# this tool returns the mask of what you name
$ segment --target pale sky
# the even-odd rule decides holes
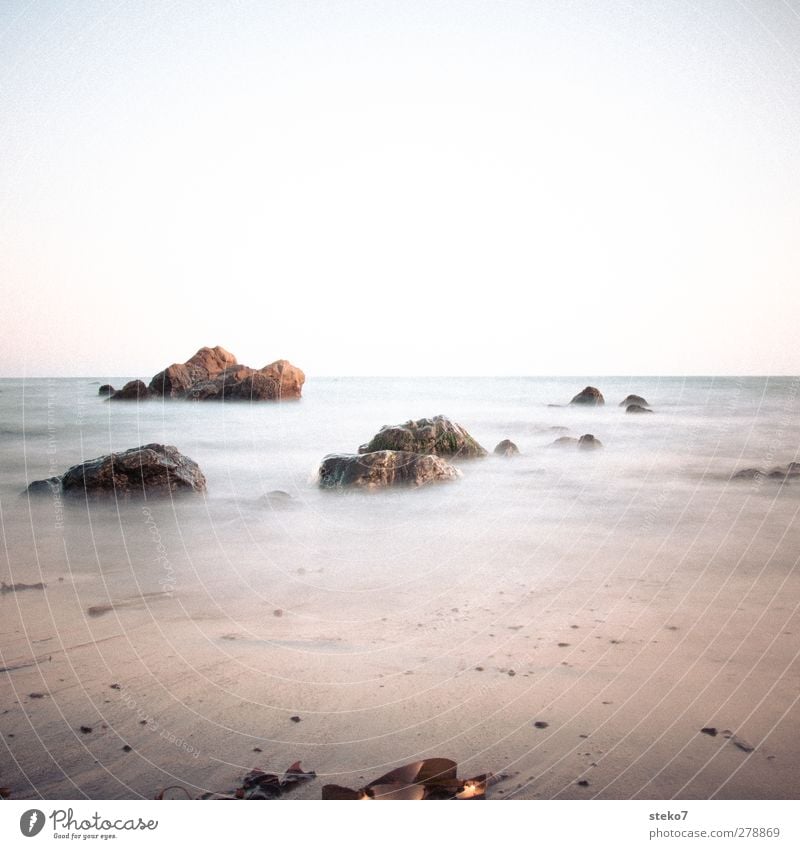
[[[797,374],[800,364],[800,0],[577,0],[337,2],[49,2],[1,0],[0,9],[0,333],[4,342],[0,376],[151,374],[203,346],[221,344],[251,366],[286,357],[310,374]]]

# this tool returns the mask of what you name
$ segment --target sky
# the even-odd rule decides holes
[[[800,366],[800,0],[553,0],[172,2],[2,0],[0,15],[0,376],[149,375],[205,345],[222,345],[251,367],[286,357],[312,375],[798,374]]]

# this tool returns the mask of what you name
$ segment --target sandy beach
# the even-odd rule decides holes
[[[279,772],[298,759],[319,777],[297,791],[297,798],[317,798],[324,782],[357,787],[399,764],[433,755],[455,759],[462,774],[494,773],[502,778],[490,791],[491,798],[562,799],[617,798],[797,798],[800,793],[800,658],[800,579],[796,567],[796,499],[761,493],[766,514],[753,514],[750,539],[689,509],[667,530],[656,524],[630,535],[587,521],[556,554],[545,537],[533,549],[552,566],[534,573],[512,538],[500,543],[489,527],[475,527],[454,557],[416,557],[411,540],[384,564],[392,578],[370,570],[375,538],[358,534],[346,558],[360,578],[341,584],[342,554],[336,544],[304,549],[302,533],[278,510],[267,518],[273,558],[235,578],[212,563],[224,549],[235,563],[244,525],[209,526],[190,545],[208,552],[209,569],[195,565],[195,579],[159,589],[131,584],[99,537],[85,542],[84,557],[52,557],[41,569],[46,589],[5,593],[0,599],[2,642],[0,782],[16,797],[75,798],[150,798],[167,785],[182,784],[191,795],[232,789],[252,767]],[[170,529],[160,515],[160,529],[174,554],[181,523]],[[459,566],[459,553],[469,550],[469,568]],[[467,535],[468,516],[451,531]]]

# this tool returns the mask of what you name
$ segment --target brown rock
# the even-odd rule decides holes
[[[149,444],[140,447],[94,459],[70,468],[60,477],[31,483],[28,489],[29,493],[52,492],[55,487],[65,494],[118,497],[136,495],[147,497],[175,493],[182,491],[205,492],[207,481],[196,463],[179,452],[176,447],[157,444]]]
[[[597,389],[595,387],[587,386],[571,400],[570,404],[591,405],[601,406],[605,403],[602,393]]]
[[[238,363],[235,356],[218,345],[214,348],[204,347],[183,364],[174,364],[155,375],[150,383],[150,391],[159,397],[182,398],[193,400],[284,400],[300,398],[305,377],[302,371],[285,360],[279,360],[260,369],[255,369]]]
[[[449,418],[440,415],[429,419],[425,418],[392,426],[384,426],[370,441],[358,449],[359,454],[388,450],[414,453],[426,455],[431,454],[443,457],[473,458],[486,456],[487,452],[463,427],[453,422]]]
[[[184,364],[173,364],[153,377],[148,388],[154,394],[163,397],[182,397],[193,383],[188,367]]]
[[[278,383],[278,398],[299,398],[305,379],[304,372],[286,360],[280,359],[262,368],[261,372]]]
[[[110,396],[108,400],[145,400],[151,396],[146,385],[140,380],[134,380],[125,384],[122,389],[116,391]]]
[[[211,377],[216,375],[232,366],[237,365],[238,361],[234,355],[220,346],[212,347],[201,347],[185,364],[191,371],[195,380],[204,377]]]
[[[505,439],[496,445],[493,453],[496,455],[508,457],[519,455],[519,449],[511,440]]]
[[[112,385],[108,384],[104,384],[99,387],[98,394],[102,396],[108,396],[112,395],[116,391]]]
[[[330,455],[324,458],[319,470],[319,483],[322,488],[337,489],[348,487],[359,487],[371,489],[397,485],[420,486],[433,482],[457,480],[461,475],[459,471],[440,457],[430,454],[420,454],[403,451],[382,450],[354,455]]]
[[[626,413],[632,413],[636,414],[645,413],[650,413],[654,412],[650,409],[642,406],[638,404],[629,404],[626,409]]]
[[[630,405],[638,405],[644,407],[648,407],[650,406],[646,400],[642,397],[635,394],[630,394],[618,405],[621,407],[627,407]]]

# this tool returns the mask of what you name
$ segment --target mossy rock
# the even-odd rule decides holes
[[[425,418],[398,425],[384,426],[370,441],[359,448],[359,454],[387,450],[436,455],[443,457],[473,458],[486,456],[488,452],[461,426],[441,414],[432,418]]]

